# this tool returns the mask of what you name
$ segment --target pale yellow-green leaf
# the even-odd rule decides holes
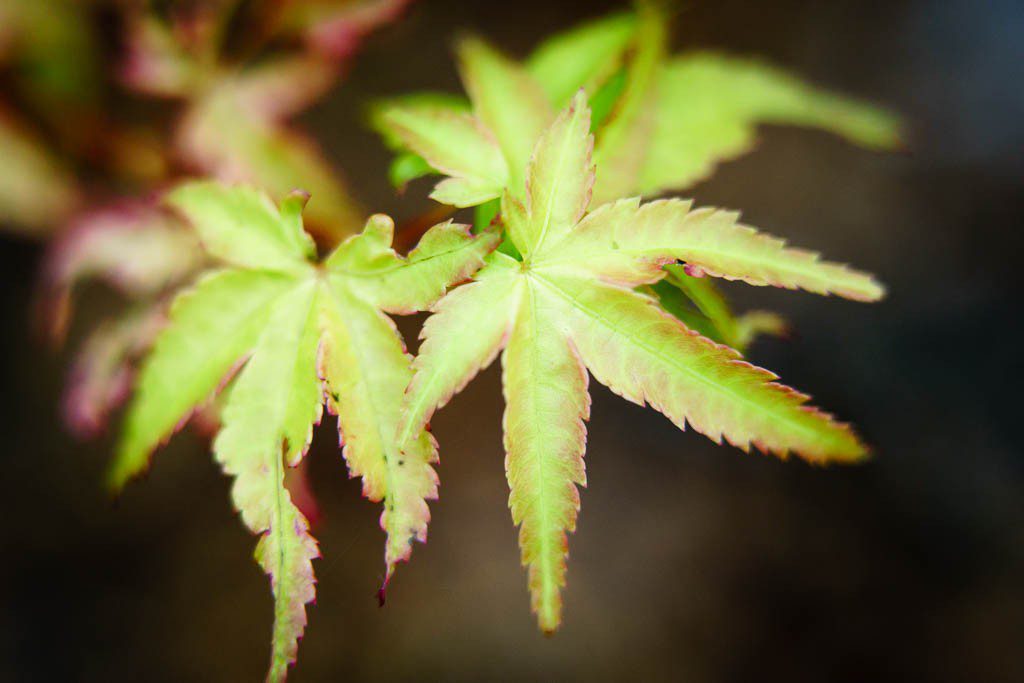
[[[752,61],[701,52],[668,59],[668,18],[662,2],[640,2],[635,12],[615,15],[583,25],[545,42],[521,67],[477,39],[466,40],[460,46],[461,70],[465,87],[472,99],[474,115],[497,140],[509,168],[508,189],[520,202],[524,199],[521,172],[532,145],[551,116],[542,98],[561,106],[581,87],[586,89],[596,112],[594,159],[599,171],[593,193],[595,205],[634,195],[650,195],[687,186],[707,175],[719,161],[737,156],[751,147],[756,126],[762,122],[824,128],[868,148],[892,148],[899,143],[899,120],[886,110],[819,90],[780,70]],[[461,207],[486,202],[500,193],[476,177],[443,182],[432,196],[438,201]],[[435,95],[417,96],[396,105],[458,113],[459,107]],[[405,158],[395,177],[401,181],[422,175],[426,164]],[[393,147],[409,146],[375,116],[374,123]]]
[[[656,104],[651,104],[655,122],[643,164],[635,185],[623,191],[622,195],[633,193],[651,194],[688,187],[711,173],[718,162],[738,156],[752,147],[758,124],[767,123],[814,127],[840,135],[852,142],[873,149],[891,149],[900,143],[900,124],[898,118],[884,109],[815,88],[784,71],[755,60],[708,53],[694,53],[671,59],[660,72],[656,86]]]
[[[508,185],[517,197],[522,193],[523,174],[537,138],[553,118],[553,111],[542,88],[523,68],[479,39],[467,38],[458,45],[460,72],[464,86],[472,101],[474,114],[495,137],[503,153],[509,169]]]
[[[460,208],[476,206],[498,197],[501,193],[504,184],[498,184],[493,181],[480,179],[460,177],[446,178],[439,182],[431,193],[430,198],[440,203]]]
[[[528,221],[511,223],[510,236],[520,252],[538,256],[543,254],[545,242],[554,243],[562,239],[582,217],[589,203],[594,181],[594,171],[591,162],[593,138],[590,134],[590,112],[583,92],[579,90],[570,104],[538,140],[528,168],[527,183]],[[518,224],[526,227],[525,233],[515,229]]]
[[[432,227],[421,238],[417,246],[405,257],[399,256],[392,247],[394,224],[389,217],[380,214],[370,217],[362,234],[347,239],[324,263],[331,274],[344,279],[345,286],[375,306],[392,313],[404,314],[426,309],[444,294],[446,287],[465,280],[482,266],[485,257],[497,244],[498,236],[492,233],[472,236],[466,226],[449,221]]]
[[[583,484],[584,421],[588,412],[585,367],[601,382],[629,400],[654,407],[683,429],[688,424],[717,442],[726,441],[746,451],[752,446],[784,457],[793,452],[814,463],[857,461],[867,452],[850,428],[807,404],[807,397],[775,382],[776,376],[742,361],[738,352],[700,336],[658,307],[654,300],[632,289],[664,278],[663,266],[680,258],[700,258],[700,267],[716,267],[749,281],[843,292],[865,285],[853,272],[823,263],[735,225],[735,215],[690,211],[689,202],[656,202],[641,208],[638,200],[625,200],[600,208],[578,221],[585,205],[578,202],[591,171],[589,151],[580,145],[587,131],[568,123],[587,106],[578,98],[541,137],[533,158],[554,170],[531,174],[525,203],[506,194],[502,201],[503,221],[516,238],[522,260],[495,251],[471,284],[454,289],[436,304],[422,331],[423,340],[404,402],[398,441],[403,444],[504,347],[505,447],[513,520],[521,525],[520,544],[539,625],[547,632],[558,627],[565,576],[566,533],[574,528],[579,501],[576,485]]]
[[[181,293],[172,305],[169,325],[158,337],[152,351],[142,365],[135,394],[126,417],[122,435],[110,476],[111,486],[118,488],[145,469],[151,452],[183,424],[194,408],[211,397],[234,366],[248,354],[267,321],[269,306],[292,285],[288,278],[270,273],[228,270],[207,275],[193,288]]]
[[[283,680],[305,626],[305,604],[313,599],[312,561],[318,549],[283,483],[285,467],[299,465],[323,408],[325,383],[347,442],[346,454],[352,473],[363,475],[367,496],[386,501],[382,524],[388,533],[386,556],[388,578],[396,562],[407,558],[412,538],[424,540],[429,516],[425,500],[436,496],[435,446],[422,427],[410,435],[403,455],[395,440],[403,392],[411,376],[410,360],[385,310],[409,312],[431,305],[450,286],[470,276],[497,241],[494,234],[474,237],[463,227],[446,223],[430,229],[409,257],[400,257],[392,248],[393,222],[386,216],[373,216],[362,235],[347,240],[324,264],[313,264],[311,243],[303,228],[301,212],[308,196],[293,192],[278,207],[256,190],[196,182],[173,191],[172,200],[221,259],[237,267],[212,274],[175,302],[169,323],[145,364],[111,478],[117,487],[145,466],[149,453],[224,383],[231,381],[213,448],[217,459],[234,480],[232,497],[248,528],[261,535],[256,557],[272,579],[276,607],[269,680]],[[233,367],[245,363],[237,378],[231,380]]]
[[[217,259],[239,267],[264,269],[297,274],[309,269],[306,263],[308,238],[299,225],[297,232],[293,222],[283,221],[277,207],[263,194],[245,186],[230,187],[214,182],[195,182],[180,186],[168,194],[167,203],[181,213],[196,230],[205,249]]]
[[[421,332],[422,343],[413,365],[415,375],[406,393],[398,441],[405,446],[429,421],[435,410],[443,406],[500,352],[509,334],[521,293],[517,276],[518,264],[508,256],[494,251],[488,258],[488,264],[474,276],[474,282],[455,289],[437,303]]]
[[[393,325],[380,311],[408,313],[431,306],[452,285],[466,279],[479,268],[488,252],[497,244],[497,235],[489,233],[473,237],[464,226],[447,222],[429,229],[408,257],[400,257],[392,248],[394,225],[389,216],[373,215],[361,234],[344,241],[324,262],[327,280],[322,317],[325,334],[319,369],[330,391],[330,405],[337,414],[350,474],[362,477],[364,494],[371,500],[385,502],[380,524],[387,534],[385,583],[392,576],[397,562],[408,559],[413,539],[425,541],[430,514],[425,501],[437,497],[437,479],[431,464],[437,459],[434,443],[421,424],[408,430],[402,452],[396,439],[403,393],[412,375],[411,362]]]
[[[739,223],[737,213],[707,208],[692,210],[690,201],[660,200],[639,206],[639,199],[626,199],[603,206],[588,215],[557,249],[557,254],[543,258],[545,263],[568,270],[587,273],[617,283],[633,286],[652,283],[664,276],[663,266],[680,260],[710,275],[743,281],[753,285],[766,285],[805,290],[820,294],[834,294],[856,300],[873,301],[882,297],[884,290],[870,275],[842,265],[822,261],[816,252],[787,247],[783,240],[764,234]]]
[[[848,426],[833,422],[830,416],[806,405],[807,397],[775,382],[776,376],[741,360],[738,352],[702,338],[656,307],[652,300],[636,292],[582,278],[560,275],[542,277],[547,292],[563,301],[563,311],[574,344],[595,378],[623,397],[642,405],[646,402],[684,429],[686,424],[717,442],[723,440],[746,451],[752,443],[763,451],[785,456],[792,452],[812,462],[855,461],[867,453]]]
[[[431,465],[436,459],[436,450],[430,435],[421,430],[408,444],[405,453],[400,452],[395,441],[402,394],[412,375],[411,361],[392,322],[370,303],[353,296],[340,276],[333,276],[325,287],[321,316],[324,335],[320,371],[329,392],[328,406],[338,417],[339,430],[350,475],[362,477],[364,495],[373,502],[384,501],[380,525],[387,535],[385,581],[392,576],[396,562],[409,559],[413,539],[425,542],[430,516],[426,501],[437,497],[437,477]]]
[[[438,201],[458,206],[474,205],[500,195],[508,179],[508,169],[500,148],[490,132],[471,114],[443,108],[424,107],[406,108],[395,106],[380,113],[381,124],[408,149],[423,157],[434,169],[453,177],[435,189],[434,198]]]
[[[519,311],[503,357],[503,382],[506,407],[503,421],[506,456],[505,468],[510,489],[509,503],[514,523],[520,526],[519,540],[523,565],[527,567],[532,609],[536,613],[542,630],[552,633],[560,624],[562,603],[560,592],[565,583],[567,544],[566,533],[574,530],[579,506],[578,486],[586,483],[583,459],[586,436],[584,421],[589,415],[589,396],[587,392],[587,373],[572,347],[564,328],[563,312],[558,305],[532,282],[524,288]]]
[[[316,282],[307,281],[296,284],[276,301],[251,356],[232,387],[222,415],[222,427],[213,444],[214,455],[227,474],[233,477],[232,498],[248,528],[261,536],[255,556],[271,578],[275,604],[269,681],[284,680],[289,665],[295,661],[298,643],[306,626],[305,604],[314,599],[314,581],[311,560],[319,555],[315,541],[309,535],[307,522],[293,504],[284,485],[284,469],[288,463],[296,463],[308,446],[314,423],[319,422],[323,401],[321,385],[313,366],[319,338]]]

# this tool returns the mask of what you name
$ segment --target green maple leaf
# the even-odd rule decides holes
[[[753,149],[759,124],[793,125],[824,130],[868,149],[893,149],[901,144],[899,120],[883,109],[812,87],[785,71],[755,59],[736,57],[707,52],[694,52],[672,58],[660,66],[651,92],[643,100],[650,112],[648,120],[634,123],[648,130],[642,148],[624,151],[625,155],[641,156],[638,176],[624,180],[623,185],[606,189],[608,198],[635,192],[647,195],[686,188],[711,175],[719,162],[734,158]]]
[[[526,70],[478,39],[469,38],[460,42],[458,49],[461,76],[472,103],[472,112],[458,102],[441,96],[423,95],[404,98],[380,105],[373,111],[373,120],[392,147],[403,147],[422,157],[430,167],[450,177],[440,182],[430,196],[439,202],[461,207],[478,205],[500,196],[507,187],[522,189],[522,171],[526,166],[534,142],[553,117],[554,111],[542,87]]]
[[[318,556],[317,545],[284,486],[284,469],[296,466],[304,455],[325,403],[337,415],[350,475],[362,477],[365,495],[384,504],[381,526],[387,533],[386,558],[388,578],[397,562],[408,558],[413,539],[425,540],[429,512],[425,500],[436,497],[435,444],[423,430],[412,436],[403,455],[394,441],[402,393],[411,376],[410,359],[387,312],[402,314],[424,309],[444,293],[446,287],[469,276],[496,242],[493,234],[472,238],[464,227],[447,222],[430,229],[406,259],[391,250],[393,223],[387,216],[372,216],[362,233],[349,239],[317,265],[313,243],[303,229],[301,214],[306,195],[292,194],[279,207],[253,189],[192,182],[172,191],[168,202],[191,222],[209,253],[226,265],[201,277],[192,289],[181,293],[171,307],[170,321],[144,363],[109,480],[116,489],[146,468],[151,452],[231,379],[213,452],[226,473],[234,477],[232,498],[248,529],[261,536],[255,556],[272,579],[275,607],[270,680],[283,680],[306,624],[305,606],[315,595],[311,560]]]
[[[582,91],[538,140],[527,172],[525,204],[504,193],[502,217],[522,261],[495,251],[469,284],[453,290],[436,304],[421,333],[424,339],[414,365],[416,371],[405,398],[398,441],[414,439],[435,411],[503,350],[504,419],[506,467],[513,521],[519,526],[522,561],[527,566],[533,608],[544,631],[554,630],[560,622],[560,591],[565,582],[566,533],[573,530],[579,506],[577,486],[585,484],[583,456],[589,406],[587,369],[601,383],[632,402],[650,404],[683,429],[687,424],[712,440],[783,456],[792,452],[814,463],[858,461],[867,451],[848,426],[807,405],[807,397],[775,382],[777,376],[743,361],[737,352],[703,338],[667,314],[636,288],[655,284],[667,274],[663,266],[681,261],[710,275],[869,301],[879,299],[884,291],[870,276],[818,258],[740,224],[736,213],[692,207],[688,201],[671,200],[640,204],[639,198],[616,201],[586,212],[594,182],[589,110]]]
[[[424,94],[381,101],[371,112],[371,122],[391,147],[403,152],[391,171],[400,185],[431,170],[450,177],[437,186],[431,196],[439,202],[461,207],[477,205],[500,196],[507,187],[517,199],[525,192],[520,175],[538,134],[581,86],[588,92],[591,108],[601,113],[592,120],[596,140],[594,158],[600,171],[593,198],[598,204],[636,194],[649,195],[686,188],[709,174],[719,161],[737,156],[751,148],[758,124],[773,123],[818,127],[870,148],[891,148],[899,143],[899,120],[884,110],[811,87],[783,71],[754,61],[708,53],[695,53],[669,58],[667,20],[653,3],[641,3],[636,13],[622,13],[590,22],[546,41],[521,65],[476,38],[458,44],[459,71],[473,107],[449,96]]]

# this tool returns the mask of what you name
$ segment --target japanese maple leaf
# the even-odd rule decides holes
[[[457,48],[460,75],[471,106],[455,98],[424,93],[382,101],[373,110],[372,122],[391,147],[404,151],[391,171],[399,184],[432,171],[448,176],[436,186],[431,196],[439,202],[460,207],[478,205],[502,195],[506,188],[519,200],[524,190],[521,176],[538,135],[581,86],[586,88],[596,115],[592,122],[596,138],[594,158],[600,171],[593,193],[595,201],[602,203],[637,194],[649,195],[688,187],[711,173],[719,161],[736,157],[751,149],[759,123],[777,123],[822,128],[868,148],[891,148],[899,142],[899,123],[892,113],[818,89],[785,72],[753,60],[706,53],[668,56],[668,21],[656,3],[640,3],[637,11],[616,14],[582,25],[545,41],[521,64],[476,38],[462,41]]]
[[[491,234],[473,238],[463,226],[445,222],[430,229],[406,259],[391,250],[393,223],[386,215],[372,216],[361,234],[348,239],[320,264],[313,261],[315,246],[302,227],[301,211],[307,196],[293,193],[278,208],[263,195],[251,189],[202,182],[183,185],[170,194],[168,201],[192,223],[205,247],[225,267],[203,275],[193,288],[180,294],[171,307],[170,319],[143,365],[109,480],[116,489],[148,466],[149,454],[231,379],[213,449],[216,460],[233,479],[232,498],[248,529],[261,536],[255,556],[271,578],[275,602],[270,680],[283,680],[306,624],[305,605],[315,597],[311,560],[318,556],[317,544],[283,484],[285,469],[296,466],[303,457],[325,402],[337,416],[350,474],[362,477],[365,496],[385,502],[381,525],[387,533],[386,560],[389,578],[397,561],[408,559],[413,539],[425,540],[429,513],[425,500],[436,497],[435,444],[425,431],[412,435],[402,456],[394,440],[402,394],[411,376],[410,360],[387,312],[404,314],[425,308],[443,294],[447,286],[470,276],[496,241]]]
[[[523,183],[522,172],[526,167],[533,145],[541,133],[554,117],[555,112],[540,84],[523,68],[478,39],[472,38],[461,41],[458,48],[461,77],[472,102],[472,112],[446,98],[420,97],[384,105],[376,114],[376,124],[394,145],[405,147],[422,157],[430,167],[448,176],[437,185],[431,195],[436,201],[458,207],[475,206],[501,196],[507,187],[517,197],[522,195]]]
[[[869,301],[882,297],[882,287],[865,274],[820,260],[815,253],[786,248],[783,242],[738,223],[737,213],[691,207],[690,201],[666,200],[641,205],[639,199],[625,199],[587,211],[594,179],[591,157],[590,114],[582,91],[538,140],[527,171],[525,206],[504,196],[503,219],[521,260],[494,251],[471,283],[453,290],[433,307],[404,404],[398,440],[413,442],[432,415],[503,349],[505,463],[513,522],[520,526],[519,541],[540,628],[550,632],[559,626],[568,532],[574,530],[579,504],[577,485],[584,485],[585,421],[589,415],[588,370],[597,380],[630,401],[650,404],[682,429],[687,425],[717,442],[724,440],[746,451],[751,447],[784,457],[792,452],[814,463],[858,461],[867,451],[849,427],[807,404],[808,397],[775,382],[777,376],[743,361],[736,351],[705,339],[659,308],[654,300],[634,289],[665,277],[663,266],[681,261],[710,275]]]

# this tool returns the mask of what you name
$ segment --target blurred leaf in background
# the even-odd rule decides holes
[[[360,15],[345,23],[345,13],[330,13],[326,4],[293,2],[258,4],[251,21],[264,27],[261,31],[244,31],[236,41],[229,41],[227,33],[234,20],[230,5],[204,7],[166,17],[140,12],[128,20],[128,56],[122,68],[122,80],[132,88],[151,95],[180,99],[185,107],[173,138],[173,155],[188,169],[229,181],[252,183],[265,188],[278,200],[297,187],[310,192],[309,219],[312,227],[331,244],[357,228],[363,213],[351,197],[338,171],[325,159],[317,144],[286,123],[286,119],[311,105],[332,87],[339,76],[340,60],[352,53],[310,51],[305,36],[318,25],[299,21],[300,16],[331,16],[336,31],[350,30],[350,44],[375,24]],[[390,15],[386,12],[373,15],[381,20]],[[349,3],[335,3],[337,12]]]
[[[65,155],[85,147],[95,130],[102,87],[98,48],[82,4],[68,1],[6,0],[0,7],[0,75],[9,86],[0,100],[0,147],[5,151],[0,164],[0,224],[25,235],[40,237],[50,233],[79,205],[80,193]]]
[[[0,148],[3,152],[0,162],[0,223],[22,234],[41,238],[50,233],[55,225],[69,216],[81,200],[73,175],[44,143],[41,136],[30,131],[23,122],[18,122],[10,112],[0,109]]]
[[[103,96],[105,84],[98,37],[93,31],[89,13],[95,3],[70,0],[6,0],[0,11],[0,58],[9,72],[18,96],[22,98],[34,117],[38,117],[68,141],[85,145],[99,114],[98,109]]]
[[[321,99],[337,82],[345,62],[368,32],[399,14],[406,2],[297,0],[260,2],[132,3],[13,0],[0,4],[0,73],[10,85],[0,106],[0,226],[42,239],[57,233],[45,260],[40,296],[43,327],[55,342],[63,341],[71,317],[73,296],[78,286],[95,280],[113,288],[128,303],[123,316],[103,323],[89,333],[72,365],[63,409],[72,430],[82,438],[100,434],[111,411],[120,403],[138,357],[162,323],[170,294],[206,263],[198,242],[183,223],[153,203],[162,188],[189,174],[212,175],[228,181],[257,183],[279,199],[298,187],[313,194],[306,214],[311,229],[325,246],[332,246],[361,225],[362,210],[317,142],[288,123],[287,119]],[[110,26],[123,29],[122,49],[100,50]]]

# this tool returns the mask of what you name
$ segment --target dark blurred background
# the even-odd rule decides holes
[[[540,636],[532,616],[509,513],[502,461],[499,374],[493,367],[433,420],[441,448],[441,499],[434,504],[430,538],[399,571],[382,610],[373,598],[383,569],[379,511],[347,477],[328,418],[310,455],[314,487],[326,517],[317,531],[324,558],[315,564],[320,586],[293,680],[1023,681],[1024,665],[1024,458],[1018,437],[1024,196],[1024,5],[1014,0],[919,2],[689,2],[677,13],[675,44],[761,55],[815,82],[892,107],[909,120],[908,152],[891,156],[861,151],[821,132],[766,128],[757,152],[727,164],[692,193],[700,203],[742,208],[750,223],[879,274],[891,291],[884,303],[870,306],[788,292],[728,288],[741,303],[781,309],[799,332],[794,340],[760,340],[748,355],[862,430],[877,456],[863,467],[819,469],[718,447],[698,435],[678,433],[664,417],[618,399],[596,383],[579,530],[572,538],[564,627],[553,639]],[[58,399],[67,360],[33,339],[27,323],[41,247],[5,237],[1,244],[3,509],[0,513],[0,680],[247,681],[262,678],[272,613],[267,581],[251,558],[254,542],[231,510],[227,485],[199,438],[186,432],[156,457],[151,474],[112,505],[99,486],[112,441],[79,445],[59,426]],[[432,88],[459,89],[448,47],[457,30],[476,29],[519,56],[548,34],[621,5],[609,2],[423,0],[402,21],[371,36],[341,87],[300,121],[324,143],[365,205],[408,218],[429,207],[426,182],[396,200],[386,181],[387,152],[361,124],[361,104],[372,96]],[[420,321],[402,323],[411,339]]]

